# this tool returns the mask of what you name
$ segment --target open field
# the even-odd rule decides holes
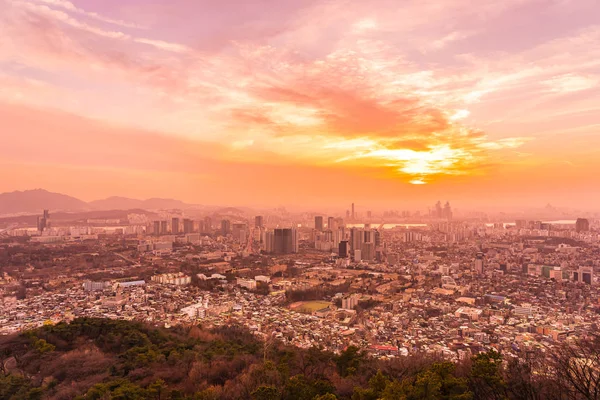
[[[332,303],[325,301],[307,301],[305,302],[297,302],[290,305],[290,309],[298,312],[302,312],[311,313],[318,310],[325,308]]]

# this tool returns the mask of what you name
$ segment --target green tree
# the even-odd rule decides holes
[[[502,355],[493,349],[485,353],[480,353],[472,358],[471,375],[471,384],[474,394],[477,399],[485,399],[502,400],[507,399],[506,393],[507,385],[502,374]]]
[[[355,374],[364,359],[364,355],[357,346],[348,346],[346,350],[345,350],[338,356],[334,360],[338,369],[339,374],[344,377]]]
[[[263,385],[258,387],[255,391],[253,391],[251,395],[253,400],[277,400],[280,398],[278,390],[273,386],[267,386]]]

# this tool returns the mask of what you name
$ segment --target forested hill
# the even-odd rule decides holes
[[[205,329],[197,326],[166,329],[151,327],[140,323],[102,319],[77,319],[70,324],[62,323],[8,337],[0,337],[0,400],[9,399],[252,399],[328,400],[333,399],[369,400],[382,399],[446,399],[451,400],[488,399],[596,399],[600,394],[598,383],[598,347],[592,342],[563,348],[554,355],[530,356],[527,361],[504,360],[500,354],[493,352],[479,354],[459,365],[420,355],[385,361],[369,358],[353,346],[338,355],[315,349],[302,350],[274,342],[265,345],[248,332],[236,327]],[[576,373],[568,374],[577,365]]]

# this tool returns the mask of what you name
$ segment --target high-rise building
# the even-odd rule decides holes
[[[175,217],[173,219],[172,217],[171,231],[173,235],[179,234],[179,218]]]
[[[255,226],[256,228],[260,228],[264,227],[263,216],[255,216]]]
[[[359,298],[359,296],[354,294],[349,296],[342,299],[342,308],[344,309],[351,310],[355,308],[358,304]]]
[[[168,232],[168,221],[164,220],[162,221],[160,221],[160,233],[163,234],[167,234]]]
[[[578,218],[576,221],[575,227],[577,232],[586,232],[590,230],[589,225],[589,220],[587,219],[582,218]]]
[[[449,202],[447,201],[444,207],[443,212],[443,218],[448,219],[446,220],[451,220],[453,215],[451,207]]]
[[[348,257],[349,251],[348,241],[344,240],[343,240],[339,242],[339,257],[344,258]]]
[[[517,229],[523,229],[527,227],[527,221],[522,219],[520,219],[515,221],[515,225]]]
[[[160,221],[154,221],[153,224],[153,231],[154,235],[160,235],[160,230],[161,226]]]
[[[229,220],[222,220],[221,223],[221,235],[224,236],[225,236],[231,232],[231,224]]]
[[[265,236],[261,239],[262,245],[262,249],[267,253],[274,253],[274,242],[275,244],[274,236],[274,232],[272,231],[263,231],[263,236]]]
[[[185,234],[191,233],[194,232],[194,221],[186,218],[186,219],[183,220],[183,230]]]
[[[201,220],[197,221],[198,228],[198,232],[202,234],[206,233],[207,231],[205,226],[205,222],[204,220]]]
[[[443,211],[440,200],[438,201],[435,206],[434,217],[437,218],[442,218],[443,216]]]
[[[297,253],[298,249],[298,242],[297,233],[296,229],[290,228],[279,228],[274,230],[274,254],[288,254]]]
[[[380,234],[379,230],[374,230],[374,239],[375,247],[377,248],[381,246],[382,245],[381,238],[381,232]]]
[[[323,231],[323,216],[315,216],[315,229],[318,231]]]
[[[351,251],[360,250],[361,250],[362,244],[364,241],[364,229],[356,228],[352,228],[350,231],[350,241]]]
[[[355,220],[355,207],[354,203],[352,203],[351,208],[351,216],[352,220]]]
[[[476,273],[480,275],[484,275],[484,255],[482,252],[478,252],[474,263],[474,268]]]
[[[212,229],[212,219],[208,216],[207,215],[204,219],[204,226],[205,232],[210,232]]]
[[[44,208],[42,217],[37,216],[37,225],[38,231],[42,232],[43,231],[50,226],[50,217],[49,210],[45,209]]]
[[[246,233],[247,229],[247,225],[244,223],[236,223],[232,224],[231,232],[234,238],[234,239],[238,240],[242,243],[245,242],[245,241],[247,237]]]
[[[328,217],[327,224],[328,229],[333,231],[337,229],[338,225],[337,227],[336,219],[333,217]]]
[[[374,260],[375,258],[375,246],[373,242],[366,242],[362,244],[362,247],[360,252],[361,254],[362,260],[369,261],[369,262]]]

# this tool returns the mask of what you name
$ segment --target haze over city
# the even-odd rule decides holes
[[[0,0],[0,400],[599,400],[600,391],[600,0]]]
[[[463,207],[542,207],[547,204],[597,210],[600,188],[594,183],[600,170],[600,60],[600,24],[596,0],[539,1],[535,0],[479,1],[351,1],[134,1],[0,0],[0,118],[3,134],[0,149],[0,192],[42,187],[89,201],[116,195],[138,198],[171,197],[191,203],[314,207],[355,201],[375,209],[397,204],[412,206],[448,200]]]

